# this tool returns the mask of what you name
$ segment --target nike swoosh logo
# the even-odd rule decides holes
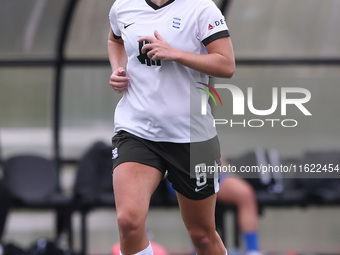
[[[208,186],[209,185],[206,185],[201,188],[195,188],[195,192],[198,192],[202,190]]]
[[[124,25],[124,29],[125,29],[134,24],[136,23],[134,22],[126,25]]]

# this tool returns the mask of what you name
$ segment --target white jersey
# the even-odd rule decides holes
[[[130,82],[128,88],[116,108],[114,119],[115,131],[124,130],[147,140],[183,143],[204,141],[210,139],[216,135],[216,130],[213,124],[213,119],[209,106],[207,115],[201,115],[201,94],[206,93],[197,87],[205,87],[201,83],[207,84],[209,76],[182,65],[174,61],[166,61],[162,60],[154,61],[148,58],[146,54],[141,54],[141,48],[147,41],[137,43],[138,39],[143,36],[153,36],[156,29],[170,46],[181,50],[198,54],[207,54],[205,46],[216,39],[229,36],[228,29],[224,17],[212,0],[170,0],[160,8],[149,0],[116,0],[110,11],[110,23],[115,38],[122,38],[128,57],[128,63],[126,69]]]

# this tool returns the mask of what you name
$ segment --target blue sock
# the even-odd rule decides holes
[[[246,251],[258,251],[259,249],[258,236],[258,232],[256,231],[252,232],[247,232],[243,234],[245,241],[246,247]]]

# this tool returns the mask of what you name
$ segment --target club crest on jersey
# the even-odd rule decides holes
[[[173,17],[172,26],[174,29],[179,30],[181,29],[181,18],[177,17]]]

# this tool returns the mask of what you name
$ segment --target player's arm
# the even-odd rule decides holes
[[[218,77],[231,78],[234,73],[235,67],[235,62],[233,50],[231,41],[230,37],[224,37],[216,40],[206,45],[207,50],[209,54],[196,54],[182,51],[178,51],[176,55],[174,60],[184,65],[201,72],[205,73],[209,75]]]
[[[140,38],[139,41],[143,41],[145,40],[150,42],[150,44],[145,44],[142,49],[143,54],[148,49],[148,57],[154,60],[159,60],[157,59],[176,61],[190,68],[209,75],[218,77],[231,78],[235,69],[235,62],[232,44],[230,38],[231,37],[225,37],[215,40],[207,45],[206,46],[208,54],[196,54],[176,49],[171,47],[160,35],[156,30],[155,33],[155,38],[148,36]]]
[[[109,82],[113,89],[118,93],[122,93],[126,90],[129,83],[129,79],[126,75],[127,54],[126,53],[123,40],[120,38],[115,38],[113,34],[112,29],[111,28],[109,33],[108,40],[108,54],[110,63],[112,70],[112,74],[110,77],[110,82]]]

